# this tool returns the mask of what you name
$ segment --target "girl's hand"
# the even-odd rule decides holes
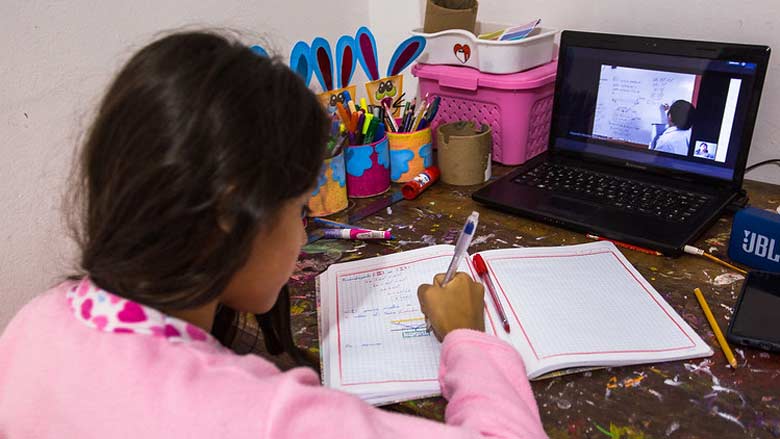
[[[466,273],[458,272],[444,288],[440,286],[445,274],[437,274],[434,278],[434,284],[422,284],[418,289],[418,297],[422,311],[430,321],[434,334],[440,342],[448,333],[456,329],[469,329],[484,331],[484,289],[482,285],[473,281]]]

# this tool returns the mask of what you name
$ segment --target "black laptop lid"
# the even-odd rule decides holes
[[[770,51],[767,46],[744,45],[564,31],[561,38],[550,144],[551,153],[646,170],[678,178],[741,186]]]

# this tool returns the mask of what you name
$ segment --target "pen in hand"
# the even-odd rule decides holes
[[[473,211],[467,219],[457,241],[455,251],[444,278],[439,286],[444,287],[454,276],[464,255],[467,251],[477,227],[479,215],[477,211]],[[431,332],[432,328],[426,316],[427,331]]]
[[[486,285],[493,302],[501,320],[504,329],[506,333],[510,333],[509,323],[504,310],[488,272],[486,264],[480,254],[473,256],[472,260],[477,273]]]
[[[445,286],[454,276],[464,256],[467,252],[478,224],[479,213],[473,210],[472,212],[466,221],[458,239],[453,257],[448,268],[444,278],[440,286]]]

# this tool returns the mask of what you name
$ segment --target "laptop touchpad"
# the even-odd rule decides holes
[[[592,218],[596,212],[601,206],[597,204],[562,196],[553,195],[539,206],[540,210],[554,213],[561,218],[585,222],[588,218]]]

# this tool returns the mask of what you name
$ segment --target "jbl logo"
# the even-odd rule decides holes
[[[780,249],[776,249],[776,241],[765,236],[748,230],[744,230],[744,235],[742,246],[742,250],[748,253],[754,254],[756,256],[767,259],[774,262],[780,261]]]

